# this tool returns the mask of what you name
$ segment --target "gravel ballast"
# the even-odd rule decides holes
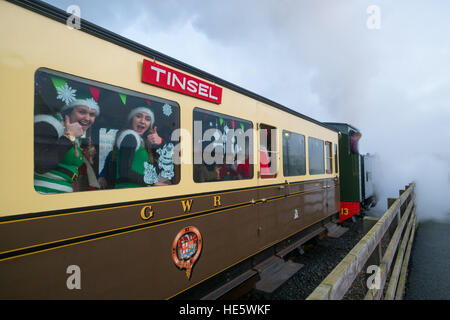
[[[364,236],[363,229],[362,217],[357,216],[344,222],[340,225],[350,229],[339,238],[334,238],[326,237],[322,239],[316,237],[303,245],[303,255],[296,250],[285,259],[305,265],[298,272],[271,294],[254,290],[240,298],[244,300],[305,300],[314,290]],[[365,286],[365,275],[361,274],[354,282],[352,287],[344,298],[352,300],[363,299],[367,290]]]

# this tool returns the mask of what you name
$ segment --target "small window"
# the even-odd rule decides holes
[[[308,146],[309,154],[309,174],[313,175],[316,174],[323,174],[325,173],[324,162],[324,141],[316,138],[309,137],[308,142],[309,148]]]
[[[179,128],[179,106],[174,102],[101,83],[46,69],[40,69],[35,73],[34,136],[34,186],[36,191],[44,194],[73,192],[115,188],[128,188],[176,184],[180,178],[180,170],[174,149],[175,142],[170,139],[173,131]]]
[[[332,144],[331,142],[327,142],[325,143],[326,153],[326,172],[327,174],[331,174],[332,172],[333,159],[332,158]]]
[[[195,108],[193,113],[194,127],[194,145],[193,149],[194,153],[194,182],[200,182],[220,181],[250,179],[253,179],[253,124],[249,121],[197,108]]]
[[[260,174],[261,178],[275,178],[277,175],[277,160],[276,137],[276,128],[268,125],[260,124],[260,147],[259,151],[260,157]]]
[[[337,174],[339,172],[339,168],[338,163],[339,163],[338,156],[338,148],[337,144],[334,144],[334,154],[335,166],[335,170]]]
[[[305,136],[285,130],[283,130],[283,172],[284,176],[291,176],[306,175],[306,161],[305,140]]]

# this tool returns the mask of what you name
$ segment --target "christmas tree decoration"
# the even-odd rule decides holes
[[[156,168],[151,164],[147,162],[145,162],[144,165],[145,170],[144,173],[144,182],[147,184],[151,185],[158,181],[158,176],[156,170]]]
[[[160,148],[156,151],[160,156],[158,160],[159,162],[158,166],[161,171],[160,176],[166,178],[170,180],[174,177],[174,166],[172,158],[173,158],[174,146],[171,142],[162,148]]]

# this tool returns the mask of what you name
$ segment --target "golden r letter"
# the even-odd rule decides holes
[[[214,196],[214,207],[221,206],[221,196]]]

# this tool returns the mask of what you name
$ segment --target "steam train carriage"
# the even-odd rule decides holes
[[[321,229],[326,222],[337,220],[340,203],[338,152],[338,130],[282,106],[274,102],[82,20],[80,30],[68,28],[65,23],[70,15],[45,3],[34,1],[1,1],[0,27],[4,31],[1,47],[1,84],[4,107],[1,122],[1,185],[2,205],[0,211],[0,298],[115,299],[165,299],[175,297],[235,267],[247,263],[251,268],[260,254],[278,249],[303,232]],[[159,142],[146,151],[147,162],[133,162],[126,169],[139,177],[139,183],[122,173],[123,163],[118,161],[127,151],[136,156],[148,135],[156,133]],[[67,132],[76,106],[89,108],[90,123],[79,121],[84,131],[82,136],[74,138]],[[141,136],[124,125],[140,111],[151,110],[151,129]],[[54,152],[54,147],[68,146],[67,153]],[[126,139],[135,145],[126,146]],[[341,169],[346,168],[341,157]]]

